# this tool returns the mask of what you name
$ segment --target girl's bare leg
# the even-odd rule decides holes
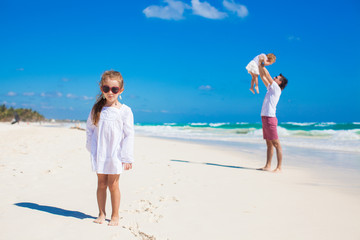
[[[259,94],[258,80],[258,75],[255,75],[255,80],[254,78],[255,85],[255,89],[258,94]]]
[[[110,226],[118,226],[119,224],[119,214],[120,198],[121,198],[119,186],[119,179],[120,175],[119,174],[115,174],[113,175],[108,175],[108,186],[111,194],[112,212],[111,220],[109,223]]]
[[[98,179],[97,198],[99,210],[99,214],[98,218],[93,222],[100,224],[104,223],[106,218],[105,206],[106,204],[106,191],[108,183],[108,175],[104,174],[98,174]]]
[[[251,84],[251,88],[249,90],[254,94],[255,94],[254,89],[254,84],[256,84],[255,90],[256,88],[258,89],[257,87],[258,83],[257,79],[258,77],[257,75],[250,72],[250,73],[252,77]],[[257,91],[258,93],[258,90]]]

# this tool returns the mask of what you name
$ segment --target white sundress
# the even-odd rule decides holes
[[[253,74],[259,75],[259,66],[258,68],[259,62],[259,58],[260,56],[264,56],[266,61],[268,59],[266,55],[267,54],[262,53],[262,54],[257,55],[254,59],[250,61],[248,65],[246,66],[246,70],[250,73],[255,73]]]
[[[133,163],[134,161],[133,153],[134,145],[134,125],[133,114],[130,108],[123,104],[121,108],[109,107],[103,107],[97,127],[93,124],[90,113],[88,118],[86,130],[87,136],[86,146],[91,156],[92,169],[97,173],[102,174],[120,174],[123,170],[122,163]]]

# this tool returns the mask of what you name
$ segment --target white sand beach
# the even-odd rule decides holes
[[[132,170],[124,173],[120,178],[121,201],[120,210],[121,218],[119,227],[110,227],[105,224],[99,225],[92,222],[98,213],[96,198],[97,176],[91,170],[89,154],[85,148],[85,131],[65,128],[40,126],[36,124],[28,124],[13,125],[2,123],[0,127],[0,214],[0,240],[20,239],[133,239],[228,239],[287,239],[339,239],[356,240],[360,239],[360,186],[348,179],[359,179],[359,170],[348,171],[341,174],[355,176],[338,182],[336,178],[332,179],[331,175],[335,170],[324,167],[321,171],[307,167],[287,166],[286,161],[291,152],[285,149],[283,173],[277,174],[254,170],[263,166],[265,160],[263,155],[249,151],[236,151],[229,148],[198,143],[139,136],[135,138],[135,163]],[[108,197],[107,212],[111,214],[111,206]]]

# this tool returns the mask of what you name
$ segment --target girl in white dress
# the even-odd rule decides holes
[[[254,94],[255,94],[254,89],[254,83],[255,85],[255,89],[258,94],[259,94],[258,82],[259,68],[259,62],[260,60],[263,61],[265,66],[271,65],[272,64],[276,61],[276,57],[274,54],[270,53],[271,54],[265,54],[263,53],[258,55],[252,60],[250,62],[246,67],[247,70],[252,77],[250,91]]]
[[[130,170],[134,161],[133,153],[134,135],[134,126],[133,113],[129,107],[119,102],[118,99],[123,91],[124,87],[123,78],[119,72],[111,70],[103,73],[100,84],[100,89],[102,93],[98,98],[92,109],[87,121],[87,129],[86,127],[87,139],[86,146],[91,155],[92,169],[97,173],[98,179],[97,198],[99,210],[99,217],[93,222],[101,224],[105,222],[106,216],[105,209],[107,188],[109,188],[111,195],[112,212],[111,219],[109,223],[110,226],[117,226],[119,223],[119,210],[120,200],[119,177],[123,170]]]

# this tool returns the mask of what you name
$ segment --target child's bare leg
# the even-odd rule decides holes
[[[110,226],[118,226],[119,224],[119,214],[120,198],[119,179],[120,175],[119,174],[115,174],[113,175],[109,175],[108,181],[108,185],[111,195],[112,209],[112,213],[111,220],[109,223]]]
[[[259,94],[258,80],[258,75],[255,75],[255,80],[254,78],[255,85],[255,89],[258,94]]]
[[[257,78],[257,75],[253,74],[254,73],[248,72],[250,73],[252,77],[251,84],[251,88],[249,90],[254,94],[255,94],[254,89],[255,78]]]
[[[108,176],[104,174],[98,174],[98,179],[97,198],[99,210],[99,215],[97,219],[93,221],[96,223],[101,224],[105,222],[106,214],[105,210],[106,200],[106,192],[107,186]]]

